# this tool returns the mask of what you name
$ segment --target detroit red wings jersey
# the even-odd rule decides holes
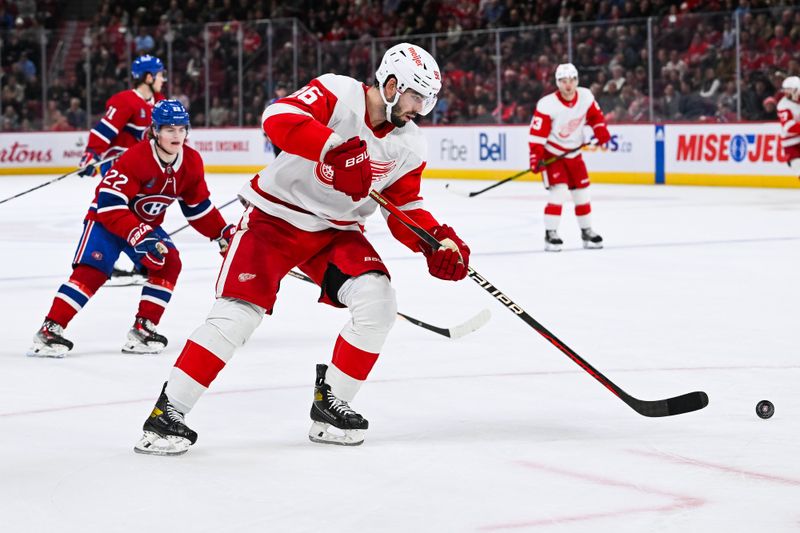
[[[800,144],[800,103],[794,101],[787,97],[783,97],[777,105],[777,112],[781,127],[781,140],[782,146],[786,147],[795,146]]]
[[[87,148],[92,150],[102,157],[109,148],[127,149],[140,142],[151,123],[151,112],[155,103],[165,98],[160,94],[156,94],[154,98],[146,99],[135,89],[131,89],[114,94],[107,102],[105,114],[90,132]]]
[[[386,121],[374,130],[368,123],[366,97],[368,87],[349,77],[325,73],[295,93],[268,106],[262,117],[265,133],[284,150],[270,166],[259,172],[239,195],[264,212],[282,219],[303,230],[316,232],[330,227],[357,231],[362,228],[366,217],[375,212],[377,204],[368,197],[357,202],[332,187],[332,168],[320,162],[323,153],[347,139],[357,136],[366,141],[373,172],[373,188],[382,193],[427,229],[438,224],[422,206],[422,199],[419,193],[421,174],[425,164],[427,146],[422,133],[412,121],[398,129]],[[413,249],[418,249],[417,240],[399,230],[390,217],[389,224],[394,236]]]
[[[561,155],[580,146],[586,142],[583,129],[585,125],[594,126],[606,125],[604,117],[590,90],[582,87],[578,87],[575,98],[571,101],[567,101],[562,98],[559,91],[549,94],[538,101],[531,123],[529,141],[532,151],[538,145],[554,155]],[[565,157],[570,158],[579,157],[581,152],[576,152]]]
[[[226,223],[209,199],[209,193],[204,177],[204,169],[201,155],[191,148],[185,145],[172,165],[164,167],[155,152],[154,140],[139,142],[121,155],[96,188],[95,198],[85,218],[98,221],[113,233],[127,240],[130,233],[143,222],[154,228],[162,224],[166,209],[177,199],[180,203],[183,213],[195,229],[210,238],[218,237]]]

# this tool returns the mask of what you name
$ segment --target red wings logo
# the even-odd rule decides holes
[[[385,162],[372,159],[370,163],[373,175],[373,182],[378,182],[386,179],[391,172],[396,168],[397,164],[394,160]],[[322,163],[317,163],[314,168],[314,172],[315,176],[320,183],[326,187],[333,188],[333,169],[330,165]]]
[[[583,116],[573,119],[568,122],[559,128],[557,135],[561,138],[567,138],[574,132],[581,127],[585,118],[585,114]]]

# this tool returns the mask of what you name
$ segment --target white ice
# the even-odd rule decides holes
[[[307,437],[315,362],[328,362],[333,340],[349,314],[317,303],[317,287],[289,278],[283,282],[276,311],[237,354],[186,420],[201,436],[185,456],[174,458],[140,456],[131,451],[144,421],[185,340],[210,309],[219,258],[215,247],[190,229],[175,236],[186,266],[160,328],[171,342],[161,356],[132,356],[119,353],[136,308],[139,288],[103,288],[66,330],[76,348],[63,360],[29,358],[24,355],[69,267],[95,181],[71,177],[0,206],[0,325],[0,530],[5,532],[250,531],[400,532],[525,531],[584,532],[784,532],[800,530],[800,423],[798,327],[800,248],[800,190],[595,185],[592,189],[595,227],[607,242],[603,251],[582,250],[571,205],[566,208],[561,230],[567,248],[559,254],[543,253],[543,191],[539,183],[513,182],[471,200],[445,190],[445,181],[425,181],[426,206],[470,243],[473,267],[613,381],[638,399],[659,399],[697,390],[707,391],[711,405],[699,412],[652,420],[637,414],[471,280],[451,284],[430,278],[423,259],[392,240],[380,215],[371,218],[367,232],[393,273],[400,311],[439,326],[452,326],[489,307],[493,319],[479,331],[453,341],[398,320],[370,379],[352,405],[371,421],[364,446],[351,448],[312,444]],[[247,176],[210,176],[209,181],[216,204],[232,199]],[[51,178],[0,177],[1,199]],[[758,419],[754,405],[765,398],[777,407],[772,420]],[[463,192],[482,188],[491,182],[452,181],[451,188]],[[174,206],[164,226],[169,230],[185,223]],[[232,222],[241,210],[236,204],[222,211]]]

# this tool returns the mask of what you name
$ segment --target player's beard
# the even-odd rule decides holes
[[[407,123],[402,118],[402,113],[398,109],[396,105],[392,110],[391,115],[391,122],[394,126],[398,128],[402,128]]]

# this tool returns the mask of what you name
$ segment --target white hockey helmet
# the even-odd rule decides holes
[[[556,83],[562,79],[571,78],[578,79],[578,72],[575,66],[571,63],[567,63],[563,64],[559,64],[556,69],[555,75],[555,79]]]
[[[379,91],[387,109],[387,120],[391,120],[391,109],[397,102],[401,93],[408,89],[412,89],[423,97],[423,105],[420,114],[425,115],[429,114],[435,106],[442,81],[440,70],[434,58],[424,49],[416,45],[408,43],[400,43],[387,50],[375,75],[379,85]],[[396,78],[398,92],[392,102],[387,101],[382,88],[392,74]]]
[[[797,99],[800,94],[800,77],[796,76],[789,76],[784,79],[782,83],[782,88],[785,93],[793,99]]]

